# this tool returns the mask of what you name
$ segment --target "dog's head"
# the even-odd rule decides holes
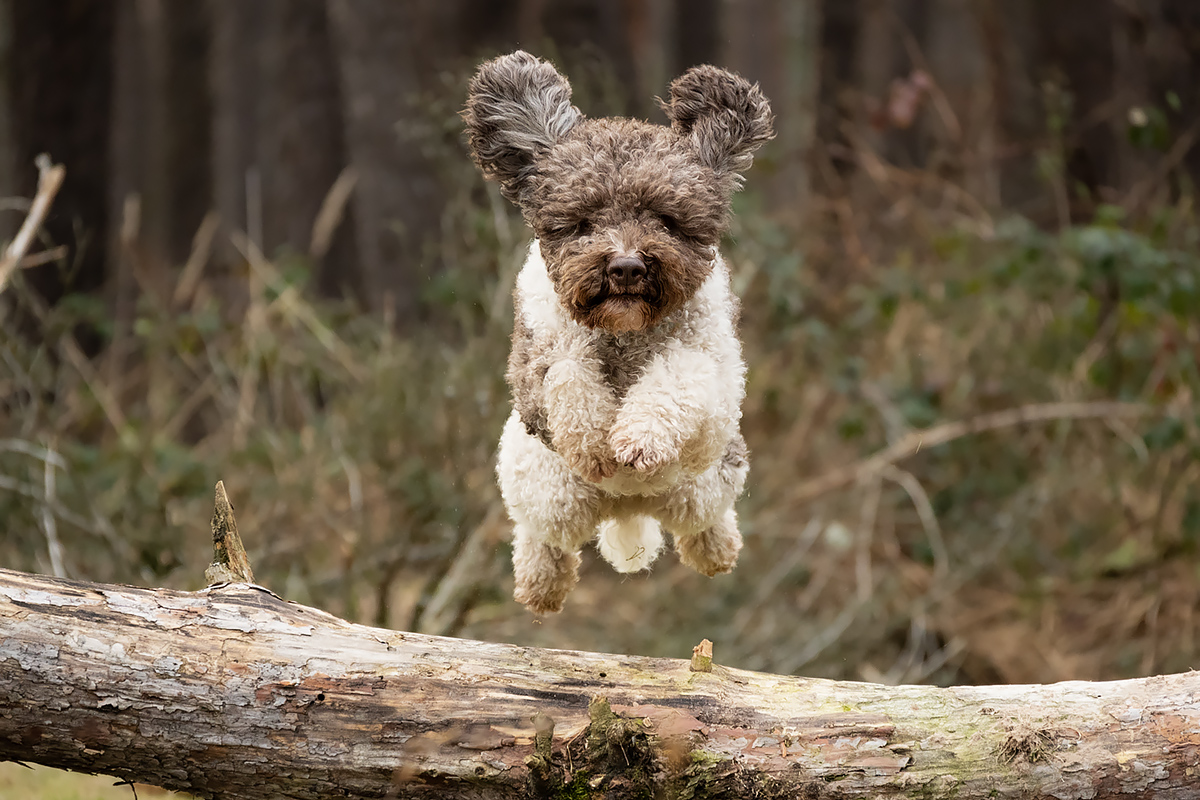
[[[760,90],[735,74],[710,66],[696,66],[674,81],[664,105],[671,127],[618,118],[587,119],[571,102],[571,84],[550,64],[521,51],[484,63],[471,81],[464,115],[471,152],[485,176],[497,180],[505,197],[517,204],[537,235],[550,276],[565,307],[582,324],[614,333],[648,330],[691,298],[710,272],[719,238],[727,227],[731,196],[738,188],[755,150],[772,137],[772,114]]]

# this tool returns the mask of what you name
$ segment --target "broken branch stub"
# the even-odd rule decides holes
[[[693,648],[693,653],[690,664],[691,671],[696,672],[712,672],[713,662],[713,645],[711,641],[706,638]]]
[[[236,525],[232,507],[226,494],[222,481],[216,483],[214,512],[211,522],[214,552],[214,560],[204,572],[210,586],[219,583],[254,583],[254,575]]]

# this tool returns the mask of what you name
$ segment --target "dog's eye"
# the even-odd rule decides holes
[[[682,231],[678,221],[676,218],[668,214],[664,214],[659,217],[660,221],[669,234],[677,236],[681,235]]]
[[[566,223],[550,227],[546,232],[552,236],[559,237],[570,237],[585,236],[591,233],[593,229],[592,223],[587,218],[573,223]]]

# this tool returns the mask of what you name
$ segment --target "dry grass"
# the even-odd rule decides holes
[[[1106,223],[1047,233],[1019,220],[994,220],[964,199],[927,205],[908,183],[905,205],[881,190],[891,216],[833,201],[812,211],[801,233],[745,200],[729,256],[744,303],[743,330],[750,371],[743,427],[753,452],[750,484],[740,509],[748,544],[734,574],[709,581],[665,557],[650,575],[619,576],[590,556],[564,614],[535,621],[511,600],[506,528],[493,478],[494,446],[508,405],[503,381],[511,283],[524,248],[521,221],[492,194],[457,194],[439,241],[447,269],[425,299],[432,323],[403,335],[340,304],[314,300],[305,288],[304,257],[260,253],[243,237],[235,240],[244,260],[221,271],[211,261],[212,232],[201,231],[193,258],[178,271],[159,264],[168,300],[143,297],[134,325],[96,362],[81,358],[71,330],[82,321],[106,331],[112,320],[95,298],[72,298],[52,309],[41,308],[16,275],[4,298],[39,318],[46,335],[34,340],[0,320],[0,514],[7,522],[0,558],[7,567],[192,589],[203,582],[213,484],[226,482],[257,578],[286,597],[375,624],[521,643],[685,657],[702,637],[715,641],[715,662],[761,669],[897,682],[1023,682],[1124,676],[1189,668],[1197,656],[1195,553],[1200,540],[1196,403],[1200,324],[1169,296],[1140,288],[1139,279],[1200,283],[1186,245],[1198,229],[1188,206],[1162,209],[1157,226]],[[1116,308],[1105,307],[1097,280],[1130,282]]]

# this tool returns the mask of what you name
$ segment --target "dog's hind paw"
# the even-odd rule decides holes
[[[702,574],[711,577],[732,571],[737,561],[743,542],[737,527],[736,514],[730,509],[713,527],[699,533],[675,536],[675,548],[680,557],[681,562]]]
[[[567,596],[578,580],[578,572],[581,560],[578,553],[566,552],[540,542],[530,541],[514,541],[514,565],[515,579],[514,598],[536,614],[555,613],[561,611]]]

